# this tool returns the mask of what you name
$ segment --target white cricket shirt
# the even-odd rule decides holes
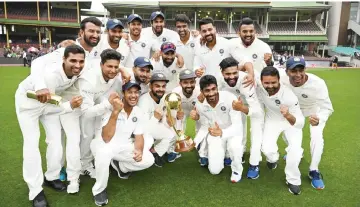
[[[199,114],[200,118],[200,123],[208,125],[204,127],[212,127],[216,121],[223,133],[222,137],[242,136],[242,127],[238,125],[242,125],[241,116],[241,112],[233,110],[232,105],[233,101],[238,100],[235,96],[229,92],[225,91],[219,91],[219,101],[214,108],[208,104],[206,98],[203,103],[196,102],[196,109]]]
[[[304,124],[304,117],[301,111],[298,99],[291,89],[285,86],[286,85],[281,85],[279,90],[274,96],[269,96],[266,90],[262,86],[258,86],[256,89],[257,93],[260,103],[265,106],[265,111],[266,117],[272,120],[277,121],[283,121],[289,123],[280,112],[280,106],[283,105],[288,107],[290,113],[296,118],[296,122],[293,126],[297,128],[303,128]]]
[[[289,79],[287,75],[281,77],[282,82],[294,92],[297,97],[299,101],[301,110],[304,116],[307,117],[311,115],[317,115],[321,123],[326,122],[329,117],[334,111],[331,100],[330,101],[328,90],[325,81],[314,74],[306,73],[308,79],[303,85],[299,87],[295,87],[290,84]]]
[[[189,39],[185,44],[180,40],[180,36],[178,34],[177,37],[175,44],[176,48],[176,52],[182,56],[184,60],[184,63],[187,69],[191,69],[192,71],[194,64],[194,60],[196,48],[200,47],[200,35],[197,37],[193,37],[191,34]]]
[[[161,56],[159,61],[156,61],[152,59],[151,62],[153,66],[153,73],[162,73],[166,76],[169,81],[167,84],[166,88],[166,92],[170,92],[176,87],[179,85],[179,73],[186,67],[179,68],[176,63],[177,63],[177,58],[175,58],[172,64],[168,67],[165,66],[163,62],[162,58]]]

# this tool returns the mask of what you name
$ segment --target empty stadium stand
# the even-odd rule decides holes
[[[77,15],[76,13],[77,11],[73,9],[65,9],[55,8],[57,9],[52,9],[50,12],[51,21],[55,21],[70,22],[77,22]]]
[[[225,34],[229,32],[228,27],[226,22],[222,20],[218,21],[219,20],[215,20],[214,22],[216,29],[217,33],[221,34]]]
[[[268,25],[268,31],[270,34],[273,33],[295,33],[295,22],[269,22]],[[321,33],[322,31],[320,27],[314,22],[306,21],[308,22],[297,22],[297,29],[296,33]]]
[[[257,22],[254,22],[255,29],[257,34],[262,34],[263,32],[260,26]],[[232,23],[233,29],[234,27],[235,32],[238,32],[239,28],[239,25],[240,21],[235,21]]]

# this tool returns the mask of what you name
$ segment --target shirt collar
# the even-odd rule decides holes
[[[78,45],[82,48],[83,48],[85,52],[85,55],[86,57],[90,54],[91,50],[90,52],[85,49],[81,44],[80,42],[80,38],[77,38],[75,42],[76,42],[76,45]]]

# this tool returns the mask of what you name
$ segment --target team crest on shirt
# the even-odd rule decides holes
[[[147,44],[143,43],[140,45],[144,48],[146,45]]]
[[[133,122],[137,122],[137,117],[133,117],[132,120]]]
[[[121,60],[124,60],[125,58],[125,56],[121,56]]]
[[[308,98],[309,97],[305,94],[302,94],[303,99],[304,98]]]
[[[94,56],[97,56],[97,51],[95,51],[94,54]]]
[[[195,107],[196,102],[194,101],[193,100],[192,105],[194,105]]]
[[[163,111],[167,110],[166,109],[166,106],[163,106]]]
[[[257,59],[258,55],[257,57],[257,54],[254,54],[252,55],[253,59]]]
[[[224,49],[220,49],[219,52],[221,55],[224,53]]]
[[[240,93],[240,90],[238,89],[235,90],[237,91],[235,92]]]
[[[226,107],[224,106],[222,106],[221,109],[222,111],[226,111]]]
[[[193,43],[190,44],[191,47],[195,47],[195,44]]]
[[[161,40],[164,42],[166,42],[166,38],[165,37]]]
[[[280,105],[281,103],[281,101],[277,99],[275,101],[276,105]]]
[[[176,73],[176,70],[174,70],[170,71],[174,74]]]

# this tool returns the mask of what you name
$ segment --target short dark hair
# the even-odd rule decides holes
[[[234,58],[232,57],[228,57],[224,59],[223,59],[220,63],[219,65],[221,70],[223,71],[224,69],[235,66],[238,66],[239,62]]]
[[[214,20],[210,17],[206,17],[202,19],[199,21],[199,29],[200,29],[202,25],[210,24],[214,25]]]
[[[90,23],[89,22],[94,24],[95,25],[100,27],[102,26],[102,22],[96,17],[88,17],[84,19],[83,19],[80,24],[80,29],[84,31],[86,26],[86,23]]]
[[[189,27],[191,22],[190,19],[186,16],[188,15],[183,14],[179,14],[175,16],[175,25],[177,21],[178,22],[182,22],[188,24]]]
[[[278,69],[272,66],[268,66],[264,68],[261,73],[261,81],[263,78],[263,76],[276,76],[279,80],[280,78],[280,77]]]
[[[84,49],[80,46],[75,44],[74,44],[67,46],[65,49],[64,53],[64,57],[67,58],[69,57],[70,53],[75,54],[83,54],[85,58],[85,53]]]
[[[207,75],[203,76],[200,80],[199,85],[200,83],[200,89],[202,90],[206,87],[212,84],[215,84],[217,87],[217,82],[216,78],[212,75]]]
[[[239,23],[239,32],[241,27],[243,25],[253,25],[254,23],[254,22],[251,18],[247,17],[243,18]]]
[[[101,59],[101,63],[103,64],[108,60],[116,60],[120,61],[122,56],[121,55],[120,53],[113,49],[105,49],[100,55]]]

